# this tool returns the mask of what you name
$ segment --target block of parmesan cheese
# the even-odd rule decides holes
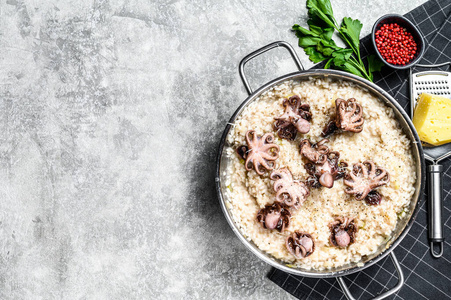
[[[423,93],[419,97],[416,107],[414,111],[413,123],[418,133],[421,140],[435,146],[451,142],[451,99],[441,96]]]

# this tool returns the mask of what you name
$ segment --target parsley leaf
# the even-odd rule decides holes
[[[370,55],[367,57],[369,73],[370,72],[380,71],[384,64],[377,56],[373,54],[374,55]]]
[[[351,56],[353,52],[352,49],[346,49],[340,48],[340,49],[332,53],[333,61],[334,65],[339,66],[344,64],[348,61]]]
[[[382,61],[373,54],[374,55],[369,55],[367,58],[368,66],[368,70],[371,80],[372,82],[373,80],[373,75],[372,73],[376,71],[380,71],[384,64]]]
[[[326,56],[330,56],[336,51],[343,48],[341,48],[335,45],[335,44],[332,40],[330,41],[321,40],[318,44],[317,42],[317,50]]]
[[[309,59],[315,63],[317,63],[327,59],[326,57],[321,54],[317,49],[316,51],[316,46],[311,46],[313,47],[308,47],[304,49],[306,54],[309,55]]]
[[[320,20],[332,28],[336,27],[335,24],[336,23],[333,14],[333,12],[331,4],[329,0],[307,0],[307,7],[309,10],[309,17],[319,23],[318,21]]]
[[[360,37],[360,32],[363,26],[361,22],[360,21],[356,19],[357,20],[350,19],[352,18],[344,17],[339,31],[349,45],[358,56],[360,56],[359,46],[360,42],[359,35]]]
[[[345,64],[339,65],[335,65],[335,67],[341,70],[346,71],[359,76],[362,77],[364,77],[363,73],[357,68],[350,63],[348,62],[343,63]]]

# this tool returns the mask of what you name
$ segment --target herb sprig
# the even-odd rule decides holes
[[[367,59],[368,69],[366,69],[360,54],[360,42],[359,38],[362,27],[362,23],[356,19],[354,20],[348,17],[343,18],[340,28],[334,17],[332,7],[329,0],[307,0],[307,5],[309,18],[307,22],[309,26],[309,30],[295,23],[292,28],[299,39],[299,46],[302,47],[312,62],[316,63],[327,60],[324,69],[333,68],[343,70],[367,79],[373,82],[373,72],[380,70],[384,63],[374,55],[370,55]],[[337,46],[332,37],[336,29],[340,37],[350,48],[344,48]]]

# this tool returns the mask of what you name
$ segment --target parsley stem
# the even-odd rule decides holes
[[[364,66],[360,56],[360,52],[357,48],[356,50],[349,41],[344,34],[340,33],[342,32],[340,31],[339,30],[340,36],[348,45],[353,51],[357,57],[358,57],[359,61],[358,63],[362,66]]]
[[[350,58],[349,62],[360,71],[363,73],[361,74],[365,76],[363,77],[367,79],[370,81],[372,81],[368,74],[367,73],[365,69],[364,65],[359,63],[354,56],[351,56],[351,60]]]
[[[341,38],[344,40],[353,51],[357,57],[358,58],[358,62],[354,57],[355,63],[359,65],[359,70],[362,71],[366,78],[370,80],[369,74],[367,72],[364,65],[362,60],[361,59],[360,53],[359,49],[355,49],[344,34],[338,29],[337,30]],[[356,64],[355,67],[357,67]]]

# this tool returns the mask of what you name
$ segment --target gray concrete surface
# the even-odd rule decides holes
[[[291,297],[265,278],[269,267],[248,252],[231,231],[220,210],[214,188],[214,165],[219,138],[228,119],[246,95],[237,72],[238,62],[244,55],[272,41],[285,40],[296,46],[297,40],[289,29],[293,23],[306,24],[305,1],[245,1],[235,0],[217,1],[96,1],[80,0],[65,1],[0,0],[0,299],[281,299]],[[367,35],[377,17],[388,12],[404,13],[421,4],[424,0],[383,1],[359,0],[335,1],[333,5],[337,19],[347,16],[360,19],[364,24],[363,33]],[[287,54],[281,50],[275,50],[251,63],[247,71],[254,87],[295,69]],[[295,47],[306,67],[312,65],[299,47]]]

